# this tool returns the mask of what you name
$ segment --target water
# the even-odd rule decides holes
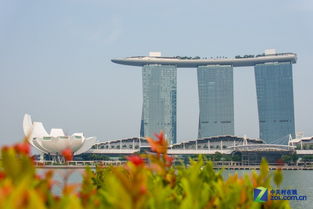
[[[284,177],[282,185],[281,184],[280,189],[296,189],[299,195],[306,195],[308,200],[301,201],[291,200],[290,203],[293,209],[311,209],[313,204],[313,180],[312,182],[313,171],[307,170],[283,170],[283,177]],[[56,194],[61,194],[61,190],[64,177],[67,175],[69,175],[68,183],[75,184],[80,184],[82,180],[82,176],[84,169],[54,169],[54,179],[56,182],[60,182],[53,186],[53,192]],[[223,175],[226,179],[230,175],[234,174],[236,171],[239,175],[243,175],[252,172],[247,170],[224,170]],[[41,174],[48,170],[45,169],[38,169],[38,173]]]
[[[62,189],[64,184],[64,179],[68,176],[67,184],[77,184],[77,189],[79,189],[79,185],[82,181],[82,175],[84,171],[84,169],[37,169],[37,172],[40,176],[49,170],[53,170],[54,174],[53,179],[54,183],[52,189],[52,191],[53,193],[58,195],[62,193]]]
[[[296,189],[298,193],[298,195],[306,195],[308,199],[303,201],[291,200],[290,203],[293,209],[309,209],[313,208],[313,180],[312,182],[313,171],[307,170],[284,170],[282,171],[283,175],[283,182],[281,186],[280,185],[280,189]],[[248,174],[251,171],[245,170],[236,171],[230,170],[225,170],[223,174],[223,176],[227,178],[227,176],[235,173],[236,172],[240,175]],[[272,172],[274,171],[269,171]]]

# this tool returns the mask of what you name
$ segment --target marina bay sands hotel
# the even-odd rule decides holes
[[[177,68],[197,68],[199,103],[199,113],[198,138],[223,135],[234,135],[234,104],[233,81],[233,71],[234,67],[254,66],[256,88],[258,109],[259,127],[259,137],[269,143],[273,143],[277,139],[291,135],[294,139],[295,135],[293,87],[292,64],[296,63],[297,56],[293,53],[277,53],[272,49],[262,54],[254,56],[254,55],[237,56],[234,58],[225,58],[175,57],[162,57],[160,52],[150,52],[149,56],[138,56],[116,59],[112,59],[112,62],[119,64],[142,67],[143,93],[143,104],[140,136],[151,136],[162,129],[171,143],[176,143],[177,133],[176,121],[177,93]]]

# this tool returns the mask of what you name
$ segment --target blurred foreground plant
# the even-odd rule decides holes
[[[126,164],[122,166],[104,167],[99,166],[94,170],[87,168],[83,175],[83,180],[78,190],[75,190],[75,185],[63,183],[63,193],[59,196],[52,193],[52,186],[56,183],[52,182],[53,172],[48,170],[43,176],[38,176],[32,160],[29,156],[29,146],[26,142],[10,147],[2,148],[2,159],[0,167],[0,208],[40,208],[70,208],[77,209],[84,208],[134,209],[176,209],[235,208],[290,208],[288,201],[268,201],[264,203],[253,202],[253,188],[260,186],[271,188],[270,182],[272,178],[278,187],[282,180],[281,171],[277,171],[274,176],[270,174],[266,161],[262,162],[259,175],[255,172],[241,177],[235,174],[224,180],[222,176],[222,171],[214,171],[212,162],[199,156],[198,160],[191,161],[190,165],[173,166],[173,158],[167,154],[167,143],[163,133],[156,135],[157,139],[148,138],[153,153],[129,156]],[[69,155],[67,150],[64,155]]]

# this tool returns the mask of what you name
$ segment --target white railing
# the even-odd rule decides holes
[[[137,152],[139,152],[139,149],[90,149],[87,153],[104,154],[131,154]]]
[[[180,154],[196,154],[194,155],[203,154],[216,154],[214,153],[218,152],[222,154],[230,154],[234,151],[233,150],[225,149],[206,149],[208,150],[202,149],[191,149],[193,150],[185,149],[169,149],[168,152],[168,154],[173,154],[171,155]]]
[[[313,150],[296,150],[296,153],[302,155],[310,155],[308,154],[313,155]]]
[[[117,165],[121,165],[126,163],[126,161],[120,160],[112,160],[106,161],[100,160],[97,160],[93,161],[69,161],[65,163],[58,163],[54,161],[36,161],[34,162],[36,167],[48,168],[51,167],[64,167],[68,168],[75,167],[84,167],[89,166],[94,167],[98,165],[101,166]]]

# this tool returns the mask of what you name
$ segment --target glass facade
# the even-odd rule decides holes
[[[268,143],[274,143],[287,144],[289,133],[294,139],[295,135],[294,108],[293,93],[292,63],[269,63],[267,64],[257,64],[255,67],[255,76],[257,96],[259,123],[260,138],[264,140]]]
[[[200,110],[199,121],[198,138],[225,135],[234,135],[234,107],[233,84],[233,67],[226,65],[217,65],[215,66],[199,66],[197,70],[198,81],[199,103],[199,110]]]
[[[176,103],[177,81],[177,71],[176,66],[172,65],[145,65],[142,70],[143,88],[143,108],[142,115],[141,128],[140,133],[142,137],[148,136],[151,137],[156,133],[163,131],[170,143],[176,143]]]

